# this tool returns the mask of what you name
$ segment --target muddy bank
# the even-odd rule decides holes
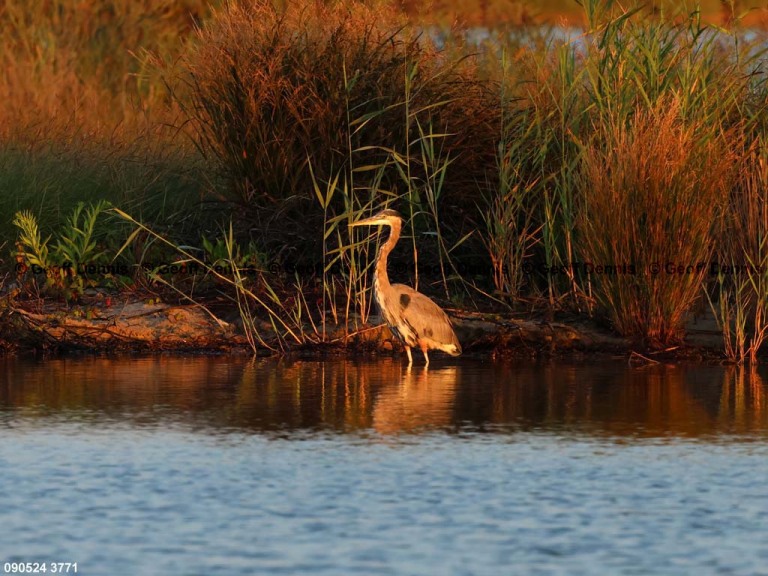
[[[215,314],[204,306],[127,300],[115,303],[100,301],[84,306],[70,306],[49,302],[5,302],[2,313],[2,336],[7,350],[60,352],[78,351],[97,352],[152,352],[161,351],[239,353],[251,354],[252,350],[235,310],[225,310]],[[712,319],[705,316],[692,321],[685,345],[663,351],[644,353],[631,342],[589,321],[571,318],[548,321],[537,318],[521,318],[506,314],[488,314],[452,311],[452,320],[465,352],[500,357],[551,357],[585,354],[604,354],[637,359],[696,359],[717,360],[722,358],[722,339]],[[307,328],[301,343],[284,335],[282,341],[274,335],[274,329],[268,321],[262,321],[258,327],[265,342],[257,348],[259,353],[288,352],[319,355],[349,353],[389,354],[400,353],[401,347],[387,327],[380,324],[378,317],[372,317],[370,325],[354,331],[327,326],[324,339],[319,329]]]

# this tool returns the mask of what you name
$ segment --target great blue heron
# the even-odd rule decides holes
[[[390,227],[391,231],[388,239],[379,249],[375,266],[374,283],[374,295],[383,317],[390,329],[403,344],[407,353],[409,366],[413,363],[411,347],[421,348],[428,366],[429,362],[428,350],[433,349],[440,350],[454,356],[461,355],[462,349],[451,323],[445,312],[429,298],[410,287],[402,284],[390,284],[387,272],[387,258],[399,239],[403,219],[396,211],[387,209],[371,217],[350,224],[350,226],[373,225],[385,225]]]

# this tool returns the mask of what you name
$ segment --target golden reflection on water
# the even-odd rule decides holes
[[[381,434],[413,433],[426,430],[484,429],[500,431],[535,430],[616,436],[668,436],[697,437],[722,434],[763,435],[768,431],[767,387],[764,372],[741,367],[683,366],[654,366],[638,369],[619,363],[575,364],[550,363],[546,364],[484,363],[472,360],[408,369],[396,359],[363,362],[338,360],[322,362],[265,359],[189,357],[154,357],[115,359],[60,359],[32,362],[16,359],[0,360],[0,427],[62,420],[123,422],[140,426],[182,425],[206,430],[273,431],[321,430],[348,431],[374,431]]]
[[[406,369],[399,379],[397,374],[393,374],[392,383],[382,385],[373,405],[372,426],[377,432],[385,434],[404,432],[412,432],[422,429],[449,427],[453,422],[456,393],[460,375],[460,368],[456,366],[426,370],[421,368]]]

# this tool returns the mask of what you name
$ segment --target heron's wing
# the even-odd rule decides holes
[[[392,285],[398,295],[397,307],[402,320],[409,325],[420,339],[428,339],[441,346],[453,346],[460,351],[461,347],[447,314],[431,299],[408,286],[400,284]]]

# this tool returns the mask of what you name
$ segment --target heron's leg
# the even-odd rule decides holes
[[[425,367],[428,367],[430,362],[429,359],[428,353],[426,348],[424,348],[422,349],[425,359]]]
[[[411,366],[413,362],[411,350],[410,346],[406,345],[405,344],[405,349],[407,353],[408,359],[408,365]]]

